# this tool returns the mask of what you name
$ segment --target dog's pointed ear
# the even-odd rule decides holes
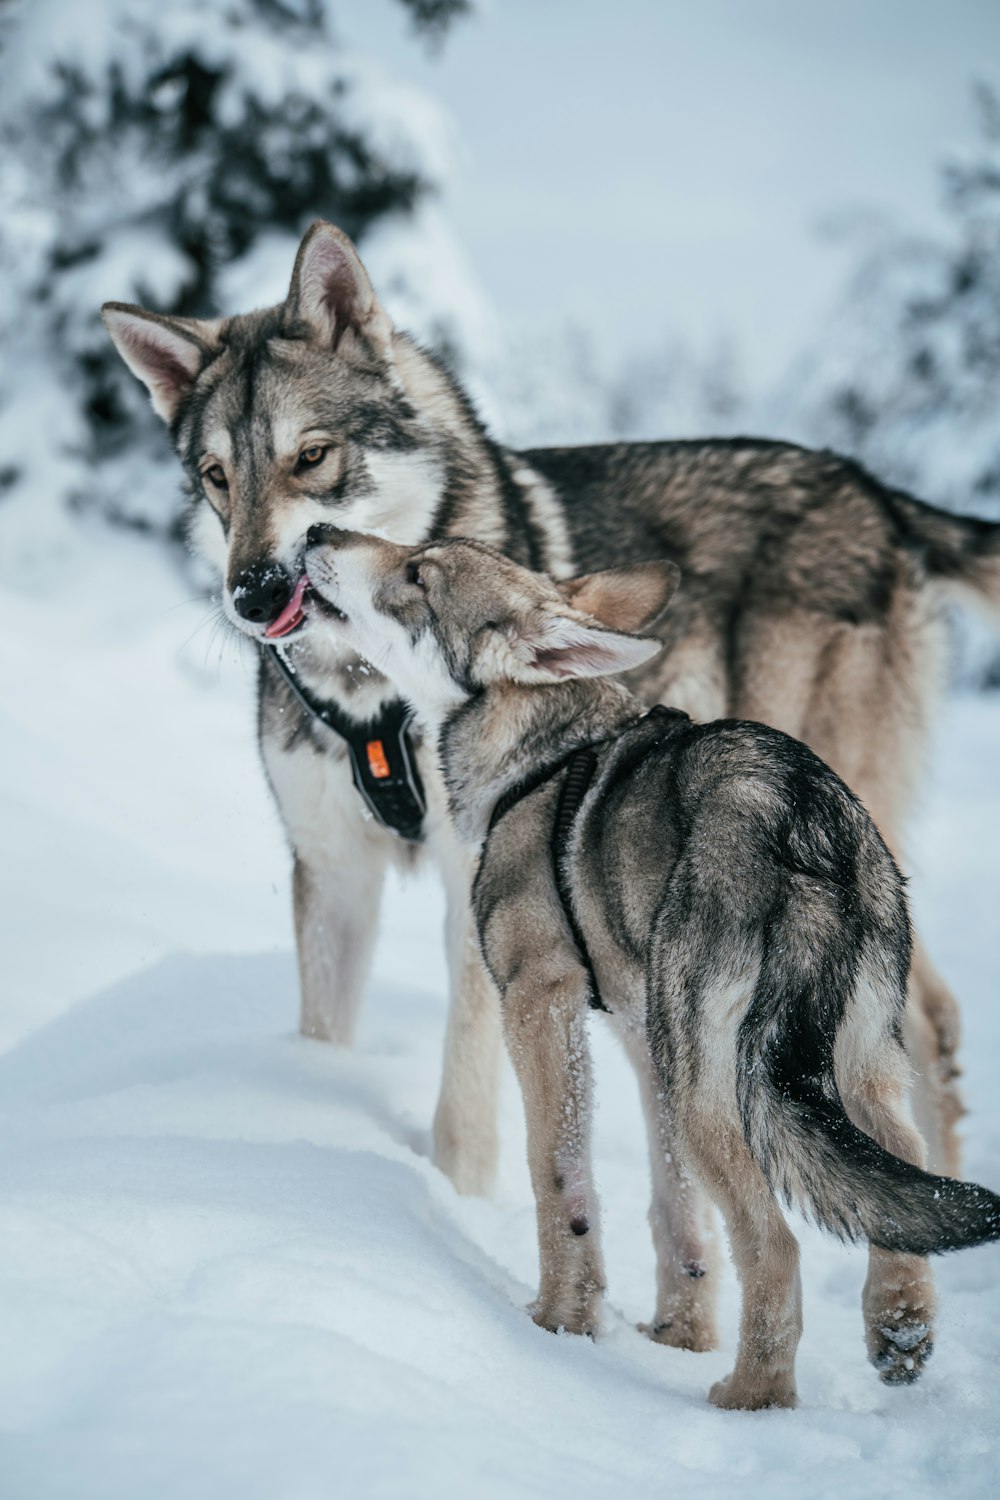
[[[657,639],[608,629],[596,622],[559,613],[549,613],[536,624],[521,628],[512,642],[512,675],[515,680],[528,683],[554,682],[568,678],[613,675],[641,665],[661,650],[664,643]]]
[[[218,346],[219,321],[212,321],[165,317],[132,305],[110,302],[103,305],[101,315],[107,331],[127,366],[148,388],[155,412],[168,424],[172,422],[181,402]]]
[[[318,219],[308,230],[300,245],[285,306],[284,327],[288,336],[305,335],[325,348],[335,349],[346,332],[352,331],[360,335],[385,359],[391,354],[392,323],[379,303],[361,260],[350,239],[332,224]]]
[[[679,585],[681,574],[674,562],[656,560],[622,568],[587,574],[558,583],[557,587],[572,608],[593,617],[614,630],[632,634],[647,631],[665,611]]]

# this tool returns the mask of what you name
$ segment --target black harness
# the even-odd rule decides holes
[[[575,946],[587,977],[589,1007],[610,1013],[601,996],[590,954],[573,906],[566,868],[566,855],[576,817],[596,772],[599,748],[611,741],[601,741],[575,750],[556,762],[539,768],[509,788],[495,803],[488,827],[487,838],[503,817],[524,798],[562,773],[566,773],[558,801],[550,841],[553,880]],[[643,744],[633,764],[657,744],[672,725],[668,721],[686,720],[690,717],[680,710],[656,704],[636,722],[636,726],[654,719],[660,721],[659,731]]]
[[[355,787],[374,818],[405,841],[416,844],[423,842],[426,797],[416,762],[410,731],[413,712],[400,698],[391,699],[374,718],[363,722],[349,716],[334,702],[319,702],[307,691],[279,652],[274,649],[270,659],[301,706],[342,739],[347,747]]]

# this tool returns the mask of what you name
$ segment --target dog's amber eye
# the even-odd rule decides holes
[[[424,580],[419,565],[411,563],[406,566],[405,575],[407,583],[422,588],[424,587]]]
[[[296,466],[299,471],[317,466],[325,457],[329,450],[327,445],[315,444],[301,450]]]
[[[210,481],[216,487],[222,489],[228,489],[228,484],[225,472],[220,464],[213,464],[203,472],[203,477]]]

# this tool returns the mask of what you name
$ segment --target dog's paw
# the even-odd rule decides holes
[[[687,1317],[677,1317],[658,1319],[637,1324],[637,1329],[653,1342],[667,1346],[694,1352],[707,1352],[717,1348],[717,1337],[714,1320],[711,1316],[699,1318]]]
[[[933,1349],[935,1300],[933,1283],[925,1262],[916,1258],[898,1256],[873,1259],[873,1269],[877,1268],[877,1278],[870,1274],[865,1297],[865,1333],[868,1356],[883,1382],[892,1385],[910,1384],[918,1379]]]
[[[722,1409],[751,1411],[772,1408],[792,1409],[798,1404],[793,1375],[761,1376],[751,1381],[741,1378],[735,1370],[728,1376],[714,1384],[709,1390],[709,1402]]]
[[[884,1383],[892,1385],[910,1384],[918,1379],[933,1350],[933,1329],[929,1322],[902,1318],[869,1331],[869,1358]]]
[[[581,1312],[573,1312],[565,1313],[557,1309],[552,1309],[533,1303],[527,1307],[534,1323],[539,1327],[553,1333],[563,1333],[596,1338],[598,1321],[596,1317],[589,1317]]]
[[[535,1324],[551,1332],[562,1332],[595,1338],[599,1330],[604,1288],[603,1279],[592,1274],[578,1281],[555,1289],[550,1286],[542,1290],[537,1298],[529,1305],[528,1310]]]

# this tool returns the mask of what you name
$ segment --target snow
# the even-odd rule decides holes
[[[599,1020],[593,1024],[599,1095],[597,1159],[610,1287],[602,1336],[594,1343],[541,1333],[525,1312],[537,1278],[534,1223],[518,1092],[505,1076],[501,1172],[491,1201],[459,1199],[428,1157],[446,1011],[441,894],[431,878],[390,886],[358,1048],[341,1053],[298,1037],[287,852],[253,746],[253,662],[234,647],[212,603],[161,545],[67,512],[66,495],[162,523],[180,482],[161,430],[91,472],[79,392],[38,331],[41,314],[59,314],[59,355],[106,348],[95,310],[104,297],[169,297],[190,278],[188,261],[155,222],[177,184],[198,203],[204,164],[187,160],[179,178],[150,171],[132,134],[94,152],[82,190],[59,205],[28,155],[0,154],[0,195],[11,206],[0,237],[0,332],[21,340],[0,375],[0,473],[20,476],[0,498],[0,933],[4,989],[0,1018],[0,1488],[1,1500],[305,1500],[309,1497],[591,1496],[986,1497],[997,1489],[1000,1253],[990,1246],[941,1263],[938,1348],[924,1381],[908,1391],[883,1388],[864,1359],[859,1303],[865,1257],[803,1228],[805,1316],[798,1413],[721,1414],[704,1397],[732,1362],[739,1302],[731,1275],[722,1290],[722,1350],[698,1357],[650,1345],[633,1327],[653,1310],[645,1147],[633,1079]],[[595,17],[533,16],[529,49],[516,3],[457,33],[432,75],[410,62],[400,6],[344,3],[345,52],[269,41],[190,0],[150,12],[142,0],[35,0],[5,41],[5,119],[62,89],[53,56],[95,81],[113,60],[135,87],[180,46],[235,67],[221,106],[236,121],[253,101],[332,97],[368,143],[445,187],[408,218],[387,218],[365,238],[365,260],[390,311],[421,337],[454,345],[491,420],[523,442],[644,430],[651,436],[748,426],[741,359],[754,389],[785,369],[841,272],[815,249],[809,220],[859,196],[929,230],[930,161],[951,122],[965,121],[965,71],[997,24],[966,0],[967,24],[937,23],[941,46],[897,16],[838,15],[827,47],[781,3],[748,20],[728,0],[682,22],[643,0],[611,35]],[[992,991],[1000,838],[996,699],[950,701],[914,846],[913,904],[932,953],[964,1002],[970,1176],[1000,1187],[1000,1109],[993,1077],[1000,1022]],[[244,310],[284,296],[297,243],[293,234],[267,228],[218,277],[219,307]],[[27,296],[54,245],[96,236],[102,250],[62,271],[41,310]],[[950,428],[920,431],[921,464],[942,456],[941,487],[972,453]],[[835,373],[856,355],[851,333],[822,341]],[[421,87],[453,109],[478,161],[464,172],[455,125]],[[107,95],[97,87],[79,103],[95,130],[106,121]],[[293,162],[294,121],[271,141],[276,160]],[[855,83],[850,116],[834,134],[847,67]]]
[[[459,1199],[427,1157],[445,1015],[440,893],[431,879],[391,888],[358,1048],[346,1053],[298,1038],[286,851],[254,756],[252,664],[213,633],[214,608],[149,541],[77,525],[63,563],[26,593],[0,587],[0,825],[4,830],[0,1189],[0,1491],[6,1500],[183,1500],[486,1496],[762,1496],[983,1497],[996,1493],[1000,1254],[992,1245],[938,1264],[942,1304],[936,1352],[923,1382],[910,1389],[885,1389],[865,1362],[859,1304],[865,1257],[802,1228],[805,1320],[797,1413],[722,1414],[706,1404],[707,1386],[731,1367],[738,1305],[732,1276],[724,1284],[721,1351],[697,1356],[650,1345],[632,1326],[652,1311],[652,1255],[645,1221],[645,1147],[633,1082],[608,1033],[594,1020],[599,1099],[597,1162],[610,1281],[605,1327],[596,1343],[540,1332],[523,1309],[535,1290],[534,1223],[517,1089],[505,1078],[500,1181],[492,1201]],[[1000,1022],[993,995],[1000,800],[995,771],[1000,703],[959,697],[947,704],[914,850],[916,912],[934,955],[964,1001],[970,1175],[1000,1185],[1000,1107],[993,1077]]]

